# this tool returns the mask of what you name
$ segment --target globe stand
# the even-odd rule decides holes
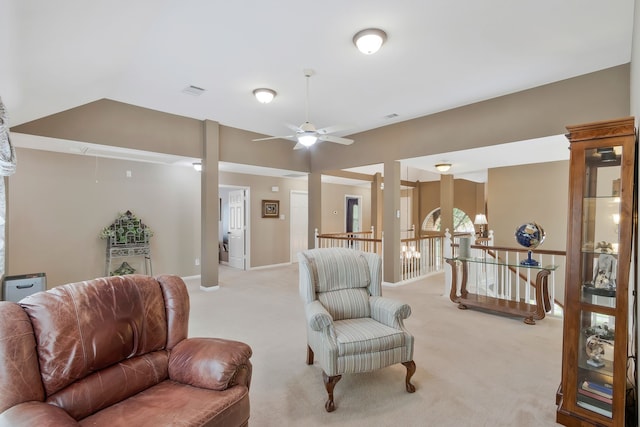
[[[520,262],[521,265],[530,266],[538,266],[540,265],[539,262],[533,259],[532,258],[532,251],[528,251],[528,258]]]

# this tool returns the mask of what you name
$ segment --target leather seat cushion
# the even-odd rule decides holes
[[[248,420],[250,411],[249,406],[249,390],[244,386],[235,386],[223,391],[219,391],[197,388],[170,380],[166,380],[127,399],[79,421],[81,426],[135,427],[155,427],[165,425],[174,425],[183,427],[194,426],[205,426],[209,427],[218,426],[241,425]]]
[[[372,353],[405,346],[405,335],[403,331],[389,327],[370,318],[359,318],[357,319],[348,319],[334,322],[336,337],[338,344],[338,355],[341,356]]]

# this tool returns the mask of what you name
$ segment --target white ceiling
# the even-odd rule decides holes
[[[318,127],[342,124],[350,126],[343,136],[630,62],[634,0],[541,0],[534,2],[502,0],[395,0],[325,0],[245,0],[241,1],[179,0],[0,0],[0,93],[9,112],[12,126],[104,98],[194,118],[205,119],[271,136],[289,134],[286,124],[300,125],[305,119],[305,67],[316,71],[310,82],[310,120]],[[353,34],[366,27],[377,27],[387,31],[388,41],[376,55],[362,56],[352,44]],[[270,87],[279,93],[270,105],[259,104],[252,95],[253,88]],[[471,159],[480,171],[484,160],[504,156],[504,151]],[[206,89],[199,98],[182,92],[190,84]],[[453,154],[446,154],[447,160],[454,161]]]

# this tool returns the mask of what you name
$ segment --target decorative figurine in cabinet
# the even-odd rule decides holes
[[[635,364],[628,365],[628,360],[633,360],[636,350],[631,346],[635,312],[631,311],[636,285],[630,274],[632,249],[637,219],[637,207],[635,201],[635,172],[637,167],[636,150],[637,141],[633,117],[567,127],[571,153],[570,160],[564,324],[563,340],[562,379],[556,398],[558,423],[568,426],[624,426],[629,393],[627,389],[635,387]]]

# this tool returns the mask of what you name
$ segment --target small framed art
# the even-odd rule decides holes
[[[279,218],[279,200],[262,200],[262,218]]]

